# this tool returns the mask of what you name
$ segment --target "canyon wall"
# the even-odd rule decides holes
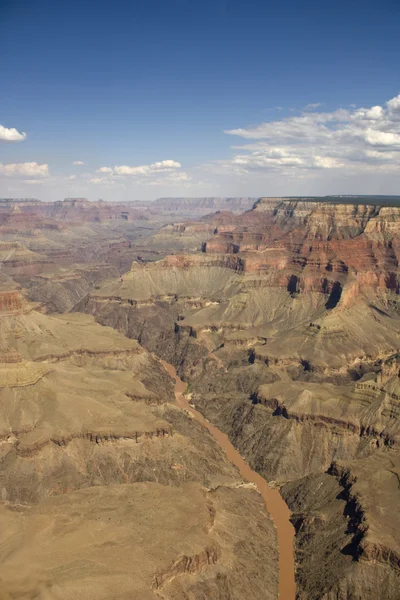
[[[138,340],[147,348],[175,365],[181,377],[189,382],[192,400],[198,410],[225,432],[253,468],[280,487],[293,511],[293,521],[297,532],[296,543],[298,596],[301,600],[371,598],[395,600],[400,594],[400,575],[397,542],[400,532],[397,522],[385,520],[398,503],[397,469],[399,450],[400,379],[399,374],[400,306],[398,292],[399,208],[372,204],[321,203],[295,199],[262,199],[244,215],[221,214],[204,218],[203,240],[194,253],[186,249],[153,263],[134,262],[129,272],[93,291],[74,308],[94,315],[96,320]],[[371,485],[380,486],[380,493],[372,496],[367,491]],[[171,242],[187,228],[169,232]]]

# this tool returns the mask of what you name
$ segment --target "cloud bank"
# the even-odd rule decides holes
[[[243,174],[258,171],[311,172],[316,169],[345,170],[349,173],[361,173],[367,171],[392,173],[400,170],[400,94],[383,105],[363,108],[340,109],[330,112],[304,110],[300,115],[262,123],[251,127],[228,130],[224,133],[252,141],[246,145],[233,147],[244,152],[235,155],[229,162],[232,168],[238,167]],[[305,108],[318,108],[318,103]]]
[[[50,177],[48,165],[35,162],[0,164],[0,193],[4,195],[18,188],[24,195],[32,184],[41,184],[41,193],[50,200],[57,196],[83,195],[124,200],[131,198],[152,199],[159,195],[219,195],[223,196],[302,195],[377,193],[396,194],[400,193],[400,93],[381,105],[358,107],[354,105],[330,111],[322,104],[315,102],[296,112],[279,113],[280,117],[254,125],[228,129],[225,140],[235,140],[235,145],[227,147],[225,157],[215,160],[185,168],[178,161],[171,159],[136,165],[123,164],[99,166],[98,170],[74,169],[76,174],[71,175],[60,168]],[[10,129],[1,128],[0,138],[15,141],[23,139],[26,134]],[[81,166],[84,161],[74,161],[74,166]]]
[[[24,179],[25,178],[29,179],[46,178],[50,176],[48,164],[44,164],[40,165],[35,162],[27,162],[25,163],[20,163],[4,164],[0,163],[0,175],[7,177]]]
[[[123,176],[146,177],[153,174],[163,173],[182,168],[179,162],[172,160],[162,160],[164,161],[156,162],[151,164],[138,166],[129,166],[125,165],[112,167],[101,167],[97,172],[105,174],[111,174],[119,176]]]
[[[183,171],[180,171],[182,164],[174,160],[169,159],[145,165],[134,166],[122,165],[112,167],[104,166],[96,170],[97,175],[89,179],[89,183],[96,185],[107,185],[132,181],[140,185],[148,186],[157,185],[173,186],[186,185],[191,181],[191,177]]]

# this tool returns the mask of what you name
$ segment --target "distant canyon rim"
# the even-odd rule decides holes
[[[219,600],[352,600],[398,600],[400,596],[400,297],[400,196],[329,196],[322,198],[163,198],[151,203],[111,203],[74,198],[46,203],[33,199],[0,199],[0,516],[2,533],[0,579],[0,598]],[[287,504],[286,525],[294,528],[294,568],[273,509],[262,488],[264,479],[279,501]]]

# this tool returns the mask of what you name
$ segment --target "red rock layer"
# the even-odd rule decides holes
[[[369,286],[399,291],[400,222],[400,207],[384,207],[371,205],[343,204],[273,199],[260,199],[253,210],[239,216],[230,215],[225,217],[221,214],[216,220],[214,234],[204,245],[204,251],[208,254],[236,255],[236,261],[244,272],[268,272],[273,284],[285,286],[292,282],[293,291],[308,290],[318,290],[326,292],[336,280],[343,282],[353,279],[358,283],[352,292],[353,296],[358,293],[359,286]]]
[[[18,312],[23,310],[24,306],[24,300],[21,294],[17,291],[5,291],[0,293],[0,314],[3,313]]]

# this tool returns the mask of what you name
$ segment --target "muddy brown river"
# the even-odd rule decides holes
[[[211,424],[196,410],[189,403],[188,399],[184,394],[188,385],[177,376],[175,368],[162,360],[163,366],[175,381],[175,396],[177,406],[190,412],[196,420],[206,427],[226,454],[231,463],[235,465],[244,479],[256,485],[264,500],[267,509],[275,525],[277,532],[279,551],[279,600],[295,600],[296,589],[295,591],[294,544],[294,528],[290,521],[290,511],[278,490],[270,488],[265,479],[252,470],[228,439],[227,435]]]

